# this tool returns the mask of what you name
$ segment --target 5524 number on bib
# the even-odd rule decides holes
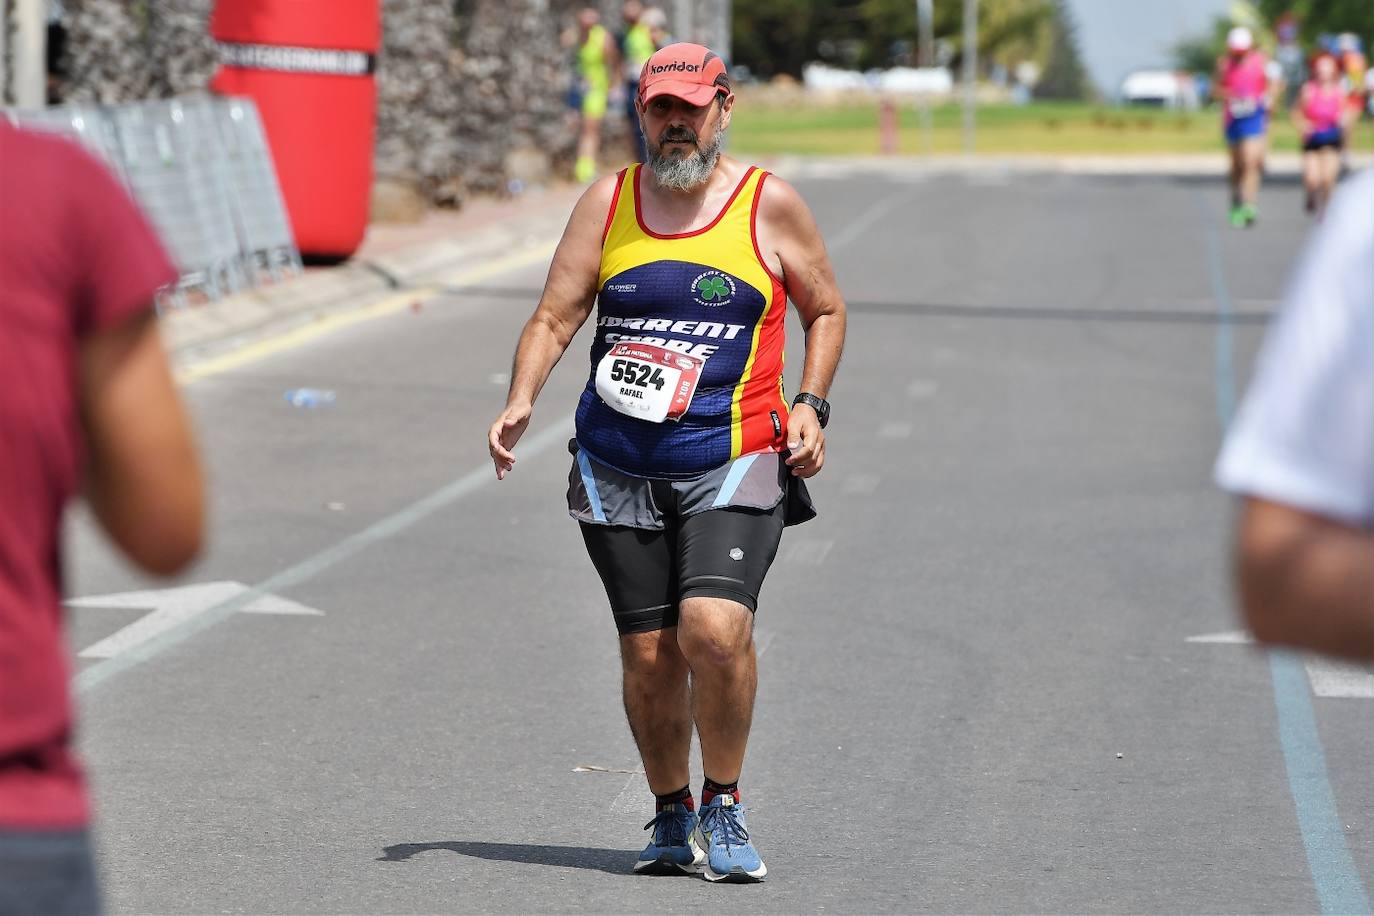
[[[654,423],[680,419],[689,407],[698,385],[704,360],[662,347],[637,343],[622,343],[612,347],[599,363],[596,374],[596,390],[603,401],[617,412]]]

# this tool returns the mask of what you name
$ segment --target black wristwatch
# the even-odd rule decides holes
[[[800,403],[812,407],[817,414],[820,426],[823,430],[827,426],[830,414],[830,405],[828,401],[809,393],[803,392],[796,395],[792,404],[793,408]]]

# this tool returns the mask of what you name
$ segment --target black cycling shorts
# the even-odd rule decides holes
[[[810,520],[816,514],[804,481],[791,475],[783,454],[769,452],[744,455],[699,476],[678,480],[648,478],[625,473],[585,452],[574,439],[568,446],[575,459],[569,475],[568,506],[570,515],[580,523],[587,550],[603,582],[621,635],[677,626],[679,601],[691,597],[716,597],[732,600],[755,612],[762,583],[777,552],[783,528]]]
[[[680,517],[670,517],[662,530],[584,523],[580,525],[587,551],[604,585],[620,635],[677,626],[680,601],[693,597],[715,597],[734,601],[755,612],[761,586],[777,552],[785,522],[785,506],[781,503],[769,509],[719,508]]]

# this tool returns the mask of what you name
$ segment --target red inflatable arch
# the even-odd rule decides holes
[[[261,113],[298,246],[304,254],[346,258],[359,247],[367,226],[372,174],[376,100],[374,73],[381,37],[380,0],[217,0],[210,29],[221,49],[221,65],[210,86],[221,94],[252,97]]]

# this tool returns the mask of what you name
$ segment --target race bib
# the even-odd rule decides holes
[[[1229,100],[1228,109],[1232,118],[1239,119],[1249,117],[1257,113],[1260,107],[1260,100],[1253,98],[1237,98]]]
[[[608,406],[622,414],[655,423],[679,419],[686,413],[697,387],[705,360],[662,347],[637,343],[622,343],[612,347],[599,363],[596,374],[596,392]]]

